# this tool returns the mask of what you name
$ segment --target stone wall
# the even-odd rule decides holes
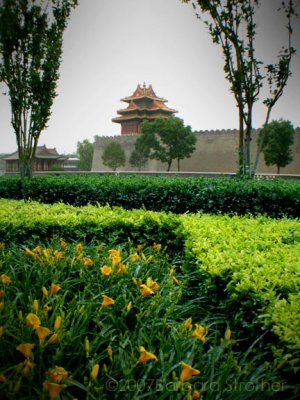
[[[236,172],[238,149],[238,130],[217,130],[215,131],[205,131],[195,132],[197,137],[196,149],[190,158],[181,160],[180,170],[183,172],[211,172],[232,173]],[[135,170],[130,165],[128,161],[136,139],[137,135],[129,136],[114,136],[106,137],[96,136],[94,146],[94,153],[92,171],[110,171],[110,168],[104,166],[102,160],[102,155],[106,146],[112,141],[116,141],[120,143],[124,149],[127,161],[125,167],[119,168],[118,171],[131,171]],[[300,128],[296,128],[296,132],[294,145],[292,146],[293,156],[293,162],[286,167],[281,169],[281,174],[300,174]],[[166,171],[167,165],[155,160],[150,160],[142,170],[145,171]],[[257,173],[276,173],[276,166],[268,167],[264,164],[263,154],[261,154]],[[257,132],[254,129],[252,143],[252,160],[256,153],[256,138]],[[177,171],[177,164],[174,160],[170,171]]]

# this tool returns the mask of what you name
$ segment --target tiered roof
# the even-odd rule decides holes
[[[160,117],[163,118],[168,118],[178,111],[170,108],[164,104],[168,101],[163,98],[158,97],[154,91],[151,84],[147,88],[145,82],[142,87],[139,83],[134,93],[131,96],[121,99],[121,101],[128,103],[128,107],[117,111],[120,116],[113,118],[112,121],[115,122],[120,123],[132,120],[137,120],[141,121],[145,119],[152,119]]]

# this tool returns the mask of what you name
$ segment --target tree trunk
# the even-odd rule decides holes
[[[252,171],[253,177],[254,177],[257,171],[259,160],[260,154],[262,151],[262,149],[264,141],[264,134],[263,134],[257,148],[256,158],[254,163],[253,172]],[[268,125],[271,112],[272,108],[272,107],[273,106],[269,107],[268,108],[265,121],[263,125],[263,129],[264,128]]]
[[[245,171],[244,160],[244,132],[243,117],[242,112],[239,104],[239,136],[238,147],[239,145],[238,152],[238,173],[240,176],[244,176]]]
[[[180,160],[178,157],[177,162],[177,170],[180,171]]]
[[[277,173],[279,176],[280,172],[280,167],[281,166],[277,165]]]

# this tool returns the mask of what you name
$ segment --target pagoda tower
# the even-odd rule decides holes
[[[157,118],[171,118],[177,111],[166,106],[166,100],[157,96],[153,90],[152,85],[147,86],[144,82],[143,87],[139,84],[131,96],[121,99],[121,101],[128,103],[128,107],[117,111],[120,116],[113,118],[112,121],[121,124],[121,135],[131,135],[140,133],[140,125],[143,120],[151,120]]]

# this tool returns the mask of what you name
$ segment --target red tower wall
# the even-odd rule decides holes
[[[125,122],[121,123],[121,135],[136,134],[138,134],[140,130],[139,129],[139,122],[135,121],[137,122]]]

